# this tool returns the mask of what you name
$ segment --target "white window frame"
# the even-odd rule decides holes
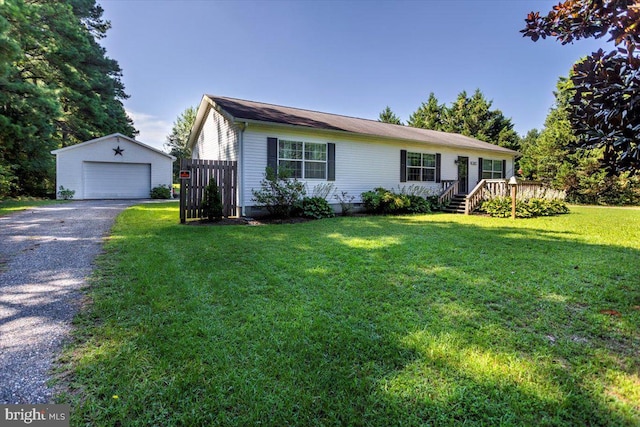
[[[436,182],[437,170],[437,156],[435,153],[415,152],[411,152],[407,151],[406,166],[406,180],[413,182]],[[410,159],[412,155],[420,155],[420,166],[411,165],[411,161]],[[419,169],[420,173],[420,179],[412,179],[410,169]],[[432,156],[433,166],[425,166],[425,156]],[[433,179],[426,179],[426,171],[432,171],[433,175]]]
[[[281,170],[283,162],[298,162],[301,164],[299,169],[293,170],[291,178],[310,180],[327,180],[328,172],[327,163],[328,165],[328,144],[321,142],[312,142],[288,139],[278,139],[278,170]],[[300,157],[284,157],[283,152],[285,149],[284,144],[301,144]],[[313,165],[323,165],[322,172],[322,177],[313,176],[309,178],[307,175],[313,173],[310,166]],[[312,146],[323,146],[322,159],[313,158],[313,153],[318,154],[318,152],[306,150]],[[294,151],[288,150],[290,152],[295,154],[298,150]],[[295,173],[299,170],[299,176]]]

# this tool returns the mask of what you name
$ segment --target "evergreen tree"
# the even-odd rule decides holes
[[[12,71],[11,62],[19,53],[19,47],[16,42],[7,36],[9,25],[8,21],[0,14],[0,88],[7,88],[9,84],[9,76]],[[0,135],[0,199],[9,195],[14,189],[16,178],[11,166],[5,159],[7,155],[7,149],[8,141]],[[0,90],[0,122],[0,131],[9,124],[5,116],[5,110],[8,105],[6,93],[8,89]]]
[[[101,19],[103,9],[95,4],[95,0],[71,0],[68,5],[43,1],[41,9],[42,19],[54,29],[57,40],[54,53],[48,59],[50,66],[58,75],[61,93],[59,98],[64,113],[57,121],[57,135],[61,146],[68,146],[93,138],[116,132],[132,137],[137,133],[130,118],[126,115],[122,102],[128,96],[120,79],[122,72],[117,62],[107,57],[105,49],[99,45],[96,39],[103,38],[111,24]]]
[[[38,78],[46,73],[38,64],[35,49],[29,50],[36,42],[37,19],[35,13],[21,2],[7,2],[0,5],[0,48],[3,52],[0,56],[0,163],[5,183],[2,196],[21,194],[45,195],[48,190],[53,188],[54,164],[50,151],[58,147],[53,137],[55,129],[53,119],[61,113],[54,87]],[[41,43],[46,43],[50,38],[43,35]],[[46,35],[47,29],[40,30]]]
[[[180,168],[180,164],[179,159],[191,157],[191,151],[187,144],[189,135],[192,127],[195,121],[197,111],[195,107],[189,107],[183,111],[174,122],[171,133],[166,138],[165,148],[169,150],[169,153],[178,159],[173,165],[174,177],[178,175]]]
[[[223,206],[219,189],[216,180],[212,178],[206,187],[205,186],[202,202],[202,217],[207,219],[209,221],[213,221],[221,219],[223,215]]]
[[[567,109],[568,105],[569,91],[572,86],[571,82],[565,78],[560,78],[557,84],[557,89],[554,93],[555,101],[545,121],[544,127],[537,137],[535,141],[531,140],[523,147],[523,157],[520,162],[524,176],[547,184],[559,189],[566,189],[563,177],[559,176],[561,170],[565,171],[573,169],[574,164],[570,160],[568,147],[576,140],[569,118]]]
[[[102,19],[102,9],[92,0],[49,1],[45,0],[6,0],[0,3],[0,53],[0,147],[0,164],[4,170],[9,166],[14,178],[12,189],[13,194],[41,195],[53,191],[54,163],[51,150],[115,132],[133,136],[137,133],[130,118],[126,115],[121,101],[127,97],[120,79],[121,71],[116,61],[106,57],[106,52],[95,40],[103,37],[110,24]]]
[[[470,100],[467,95],[466,91],[463,91],[459,93],[455,101],[450,106],[445,108],[442,121],[441,130],[448,132],[459,133],[468,136],[480,137],[485,138],[484,135],[477,135],[469,131],[469,127],[465,125],[469,109],[469,104]]]
[[[387,107],[379,114],[379,118],[378,121],[386,123],[401,125],[403,124],[399,117],[391,110],[389,106],[385,106]]]
[[[497,136],[493,141],[489,141],[499,146],[511,149],[516,151],[520,151],[520,138],[516,131],[513,128],[513,124],[510,119],[505,117],[500,110],[494,110],[493,115],[494,115],[491,127],[489,133],[495,135],[497,131]]]
[[[482,92],[478,88],[470,98],[465,91],[460,92],[451,106],[439,105],[435,95],[431,92],[427,103],[423,103],[411,116],[408,122],[409,126],[424,128],[461,134],[515,150],[519,150],[519,138],[513,127],[510,119],[506,118],[500,110],[491,110],[492,101],[487,101]]]
[[[440,104],[432,91],[426,103],[423,102],[419,108],[413,113],[411,115],[407,123],[408,126],[436,130],[442,130],[442,121],[444,112],[446,107]]]
[[[544,128],[537,137],[530,132],[522,146],[523,156],[520,160],[520,166],[523,170],[523,175],[528,178],[541,181],[555,188],[566,191],[568,199],[574,202],[596,204],[631,204],[640,202],[640,179],[636,176],[630,176],[629,171],[613,175],[608,174],[605,166],[603,147],[594,149],[577,147],[577,137],[571,121],[570,111],[573,88],[572,79],[560,78],[557,85],[557,91],[554,92],[556,100],[546,119]]]
[[[532,156],[537,146],[538,139],[540,135],[540,131],[534,128],[528,131],[526,135],[520,139],[520,152],[522,153],[522,157],[517,160],[518,164],[518,168],[522,171],[522,177],[529,179],[533,179],[533,174],[537,167],[537,160]]]

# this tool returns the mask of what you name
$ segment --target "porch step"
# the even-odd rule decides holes
[[[442,208],[442,211],[450,213],[458,213],[465,214],[466,200],[465,195],[458,194],[453,196],[448,205]]]

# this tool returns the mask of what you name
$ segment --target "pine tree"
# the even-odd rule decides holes
[[[520,163],[525,176],[535,180],[541,181],[548,185],[552,185],[556,188],[563,189],[564,185],[558,180],[558,173],[568,160],[569,152],[567,148],[575,141],[567,110],[568,102],[568,92],[572,83],[561,77],[557,84],[557,90],[554,94],[556,99],[545,121],[543,129],[534,140],[528,133],[529,139],[523,147],[523,157]]]
[[[465,91],[460,92],[454,102],[448,107],[444,105],[439,105],[434,93],[430,93],[427,103],[423,103],[410,117],[408,121],[409,126],[436,130],[460,134],[476,138],[490,143],[516,150],[519,148],[519,138],[513,127],[510,119],[506,118],[500,110],[491,110],[492,101],[487,101],[482,92],[478,88],[470,98]]]
[[[197,111],[195,107],[187,107],[174,122],[171,132],[166,138],[165,149],[168,149],[170,154],[174,156],[178,159],[173,166],[174,177],[179,173],[180,165],[179,159],[191,157],[191,151],[187,144],[189,135],[192,127],[195,121]]]
[[[571,99],[573,91],[573,81],[567,78],[560,78],[555,93],[555,102],[546,119],[544,128],[536,137],[535,133],[530,132],[522,143],[523,156],[519,161],[525,177],[541,181],[555,188],[566,191],[568,199],[574,202],[597,204],[631,204],[640,202],[640,179],[636,176],[630,176],[629,172],[623,172],[613,175],[608,174],[604,161],[604,152],[602,148],[593,149],[577,147],[577,136],[570,117]]]
[[[439,104],[435,94],[431,91],[427,102],[422,104],[414,113],[412,113],[407,123],[408,126],[436,130],[442,130],[442,122],[445,106]]]
[[[223,207],[220,194],[217,183],[215,179],[211,179],[208,185],[205,187],[202,202],[202,216],[209,221],[212,221],[221,219],[223,215]]]
[[[102,9],[92,0],[70,0],[66,2],[41,0],[6,0],[0,4],[0,83],[0,165],[9,165],[13,177],[12,194],[42,195],[52,191],[55,171],[51,150],[115,132],[133,136],[137,133],[130,118],[126,115],[122,102],[127,96],[120,78],[121,71],[116,61],[109,59],[97,40],[105,36],[110,24],[102,19]]]
[[[533,179],[533,176],[538,164],[536,158],[532,155],[535,151],[540,134],[539,130],[534,128],[528,131],[526,135],[520,139],[520,152],[524,155],[517,160],[519,169],[522,171],[522,176],[527,179]]]
[[[401,125],[403,124],[399,117],[391,110],[389,106],[385,106],[387,107],[379,114],[379,118],[378,121],[386,123]]]
[[[37,26],[32,23],[36,14],[21,2],[6,2],[0,5],[0,58],[0,162],[5,183],[4,196],[9,195],[28,194],[40,196],[44,195],[53,188],[54,164],[50,151],[58,147],[53,136],[55,129],[53,118],[60,114],[60,107],[54,88],[38,78],[46,73],[33,56],[37,52],[28,50],[35,42]],[[46,43],[49,38],[43,37],[42,43]]]

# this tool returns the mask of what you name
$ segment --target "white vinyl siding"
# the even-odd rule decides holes
[[[192,153],[193,158],[212,160],[238,161],[238,132],[234,126],[219,113],[215,110],[211,109],[208,114],[200,131]]]
[[[301,141],[325,145],[330,142],[335,143],[335,181],[326,181],[322,179],[299,179],[306,184],[308,193],[312,193],[314,187],[320,183],[331,182],[339,192],[345,191],[357,198],[353,201],[359,204],[361,193],[379,186],[391,189],[408,183],[400,183],[397,165],[398,145],[387,144],[368,138],[351,139],[337,138],[333,135],[324,135],[288,130],[275,130],[271,128],[254,125],[245,132],[243,137],[245,166],[245,176],[244,199],[247,206],[253,205],[251,189],[259,187],[267,165],[267,152],[266,147],[267,137],[277,136],[280,140]],[[440,184],[426,182],[422,184],[428,187],[439,188]],[[335,199],[329,199],[330,204],[338,203]],[[454,166],[452,156],[450,165]]]
[[[301,131],[279,127],[264,126],[253,123],[243,132],[243,159],[245,163],[242,169],[242,199],[245,207],[254,205],[251,189],[258,189],[264,176],[267,163],[267,138],[272,137],[287,141],[299,141],[326,146],[327,143],[335,143],[335,181],[327,181],[323,179],[299,179],[306,184],[308,194],[312,193],[314,187],[320,183],[331,182],[338,192],[346,191],[350,195],[355,196],[355,203],[361,203],[361,193],[377,187],[396,189],[411,185],[418,185],[429,188],[436,192],[441,189],[441,184],[432,181],[412,182],[400,182],[400,175],[398,169],[398,153],[401,148],[411,152],[431,154],[437,152],[441,154],[441,180],[457,180],[457,166],[455,162],[460,155],[477,159],[487,152],[469,150],[465,151],[451,149],[447,147],[401,141],[382,141],[373,137],[339,135],[314,131]],[[476,185],[479,165],[472,161],[469,168],[469,185],[471,189]],[[508,165],[512,164],[512,157],[505,156]],[[336,199],[329,199],[329,203],[336,204]]]
[[[125,199],[146,198],[150,198],[151,182],[151,164],[122,163],[102,162],[84,162],[83,167],[84,199]]]
[[[74,198],[78,200],[89,198],[149,198],[150,189],[159,185],[170,186],[172,182],[172,160],[170,156],[125,136],[111,135],[54,151],[56,156],[56,188],[62,187],[75,191]],[[137,175],[143,180],[143,184],[136,188],[139,184],[128,173],[138,167],[134,166],[127,168],[127,165],[145,165],[146,173]],[[119,176],[128,176],[126,185],[122,185],[117,182]],[[86,169],[87,163],[100,164],[104,165],[94,167],[95,174],[91,172],[93,166],[89,165],[89,176]],[[117,156],[114,150],[119,146],[123,153]],[[105,183],[106,187],[100,189],[96,187],[99,182]],[[105,169],[112,171],[105,176]],[[89,178],[92,182],[86,183],[85,178]],[[90,194],[85,194],[86,189],[90,190]],[[112,178],[117,181],[111,183]],[[119,188],[123,191],[114,191]],[[107,165],[116,165],[111,167]]]

